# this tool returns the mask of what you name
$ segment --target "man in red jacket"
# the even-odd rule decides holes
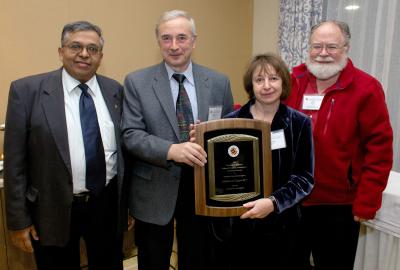
[[[309,53],[306,63],[294,68],[292,74],[292,92],[287,101],[288,105],[309,115],[312,119],[315,148],[315,187],[309,197],[303,201],[300,238],[298,250],[302,267],[297,269],[309,269],[310,265],[309,260],[311,251],[316,269],[352,270],[357,246],[360,221],[374,218],[376,211],[380,208],[382,196],[392,164],[393,154],[392,144],[393,136],[383,90],[381,85],[375,78],[356,68],[348,57],[350,33],[347,23],[335,21],[327,21],[314,26],[311,31]]]

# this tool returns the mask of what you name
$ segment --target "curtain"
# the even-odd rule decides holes
[[[352,36],[350,43],[350,50],[349,55],[357,67],[367,72],[379,80],[383,85],[394,134],[394,157],[393,170],[400,172],[400,154],[399,152],[400,144],[400,78],[399,74],[400,68],[400,31],[398,26],[400,25],[400,4],[398,0],[328,0],[324,12],[324,16],[328,19],[334,19],[343,21],[349,24],[350,29]],[[345,8],[349,5],[358,5],[360,8],[351,10]]]
[[[323,0],[281,0],[280,5],[279,39],[278,44],[280,55],[289,67],[290,69],[304,62],[307,56],[309,34],[312,26],[316,24],[322,20]]]

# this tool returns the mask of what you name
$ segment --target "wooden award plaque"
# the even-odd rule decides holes
[[[247,210],[242,205],[247,202],[262,198],[268,197],[272,192],[271,144],[270,133],[270,126],[267,122],[258,120],[233,118],[234,119],[224,119],[205,122],[196,125],[195,130],[196,142],[202,146],[207,153],[207,164],[203,167],[195,166],[195,209],[197,215],[222,217],[235,216],[239,216]]]

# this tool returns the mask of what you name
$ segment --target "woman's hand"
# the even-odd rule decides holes
[[[274,211],[274,206],[272,200],[268,198],[264,198],[260,199],[243,204],[243,207],[250,209],[240,216],[241,219],[250,218],[252,219],[257,218],[263,218],[267,216]]]

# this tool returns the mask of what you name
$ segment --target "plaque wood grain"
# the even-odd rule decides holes
[[[262,136],[260,153],[263,160],[259,163],[262,168],[262,174],[260,178],[263,183],[263,197],[268,197],[272,192],[272,178],[271,155],[271,148],[270,127],[269,123],[260,120],[248,119],[233,118],[231,119],[223,119],[204,122],[196,125],[195,132],[196,143],[197,143],[206,149],[207,143],[204,136],[207,132],[214,131],[224,132],[225,129],[228,134],[230,130],[238,129],[243,130],[256,130],[261,131]],[[220,217],[239,216],[247,210],[241,206],[216,207],[207,204],[206,171],[207,164],[203,167],[195,166],[195,177],[194,181],[195,193],[195,210],[197,215],[212,216]],[[208,155],[208,159],[213,158]]]

